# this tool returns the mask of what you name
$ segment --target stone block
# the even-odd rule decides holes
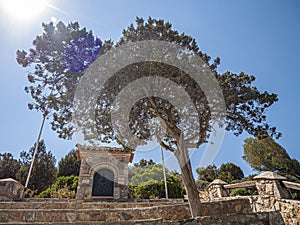
[[[1,179],[0,182],[0,200],[16,200],[22,198],[23,190],[24,192],[24,187],[22,184],[15,180],[11,178],[7,178],[5,179]]]

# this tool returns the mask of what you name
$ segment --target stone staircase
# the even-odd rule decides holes
[[[97,201],[89,202],[74,200],[50,199],[30,199],[25,201],[13,202],[6,201],[0,202],[0,224],[13,225],[47,225],[64,225],[68,224],[89,225],[107,224],[122,225],[159,224],[163,225],[172,224],[248,224],[283,224],[278,216],[276,212],[270,213],[253,213],[249,203],[246,199],[203,203],[203,217],[196,219],[190,219],[188,204],[182,200],[166,201],[125,202],[101,202]]]

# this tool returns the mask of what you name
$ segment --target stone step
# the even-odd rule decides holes
[[[146,220],[151,219],[159,219],[163,218],[169,220],[174,220],[185,219],[190,216],[188,205],[183,204],[181,205],[173,205],[159,206],[145,207],[135,208],[113,209],[84,209],[80,208],[78,209],[4,209],[0,210],[0,222],[45,222],[64,222],[87,221],[104,221],[108,222],[117,221]]]
[[[64,199],[66,200],[59,199],[55,200],[51,199],[47,199],[39,200],[31,199],[31,200],[15,202],[15,201],[0,202],[0,210],[5,209],[75,209],[79,208],[86,209],[106,209],[129,208],[135,208],[146,207],[166,205],[173,205],[180,204],[184,203],[183,199],[174,200],[168,201],[158,201],[128,202],[116,202],[90,201],[92,202],[74,200],[70,200]]]
[[[280,212],[263,212],[259,213],[255,213],[233,214],[228,215],[226,214],[222,215],[206,216],[194,219],[175,220],[155,219],[141,220],[119,221],[108,222],[104,221],[85,221],[63,222],[14,222],[0,223],[0,225],[62,225],[68,225],[72,224],[77,225],[207,225],[209,224],[220,225],[224,224],[229,225],[283,225],[285,224],[281,216]]]

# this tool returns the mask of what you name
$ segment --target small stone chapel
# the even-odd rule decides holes
[[[88,200],[91,199],[101,199],[106,200],[110,199],[119,200],[128,200],[128,163],[132,161],[134,154],[126,151],[122,148],[111,147],[87,146],[77,144],[81,161],[81,165],[77,190],[76,198]]]

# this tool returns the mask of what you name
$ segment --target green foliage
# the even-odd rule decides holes
[[[222,164],[219,169],[218,174],[219,172],[218,178],[228,183],[230,183],[234,180],[240,180],[244,178],[244,174],[240,167],[232,163],[225,163],[227,164]]]
[[[134,173],[133,177],[132,175],[130,181],[131,184],[136,186],[142,183],[147,182],[150,180],[158,181],[163,180],[163,168],[161,164],[154,164],[154,165],[147,167],[139,167],[132,170],[135,170],[130,172],[130,173]],[[167,170],[167,176],[170,176],[170,174]]]
[[[46,152],[46,147],[43,139],[39,144],[37,154],[34,163],[28,186],[32,190],[37,190],[37,194],[48,188],[53,184],[56,178],[56,173],[57,173],[55,165],[55,158],[51,152],[51,151]],[[24,151],[20,152],[20,157],[22,165],[17,174],[17,179],[23,184],[25,184],[27,177],[34,150],[36,143],[28,152]]]
[[[75,198],[78,182],[79,177],[77,176],[72,175],[70,176],[64,176],[58,177],[54,184],[49,188],[45,190],[35,197],[42,198]]]
[[[253,169],[259,171],[271,171],[276,172],[291,179],[295,181],[300,178],[300,166],[299,162],[295,159],[291,159],[286,150],[282,146],[275,142],[271,136],[266,138],[249,138],[245,139],[244,144],[244,152],[243,159],[248,162]]]
[[[43,191],[39,194],[34,196],[36,198],[51,198],[51,196],[52,188],[47,188],[47,189]]]
[[[51,186],[56,189],[60,189],[67,185],[70,190],[75,190],[77,189],[78,181],[79,177],[77,176],[72,175],[70,176],[64,176],[58,177],[54,184]]]
[[[129,185],[129,198],[132,199],[142,199],[161,198],[165,198],[165,188],[164,181],[162,180],[158,181],[154,180],[149,180],[145,182],[144,182],[137,186],[131,185]],[[173,175],[172,175],[167,179],[168,197],[171,198],[183,198],[184,190],[181,184],[180,178],[177,177]]]
[[[138,163],[134,163],[132,167],[129,170],[128,175],[130,181],[131,179],[132,181],[132,177],[134,177],[133,179],[134,179],[138,180],[141,175],[142,177],[143,172],[147,170],[149,170],[149,168],[152,168],[154,164],[158,165],[151,159],[149,161],[144,159],[141,159]],[[139,182],[140,184],[140,181],[136,181]]]
[[[139,163],[135,163],[133,167],[129,171],[129,198],[134,199],[164,198],[165,198],[165,188],[163,178],[163,168],[161,164],[157,164],[151,160],[148,161],[142,158]],[[183,189],[180,178],[178,177],[176,173],[172,173],[166,169],[167,180],[168,194],[168,198],[183,198]]]
[[[201,167],[197,168],[196,171],[198,175],[198,180],[207,181],[207,182],[211,182],[216,179],[217,179],[218,175],[218,171],[216,166],[214,165],[210,165],[206,167],[207,168]]]
[[[162,186],[159,185],[159,182],[152,180],[147,181],[149,182],[145,182],[137,186],[134,186],[130,185],[133,190],[133,191],[129,193],[134,195],[130,196],[132,195],[129,195],[129,198],[140,199],[144,199],[155,198],[159,196],[159,194],[161,191]]]
[[[220,179],[228,183],[232,183],[235,180],[240,180],[245,177],[244,176],[243,172],[240,167],[232,163],[226,163],[221,165],[219,169],[214,165],[210,165],[205,168],[204,167],[200,167],[196,169],[196,171],[198,175],[198,180],[202,181],[209,182],[209,183],[216,179]]]
[[[16,179],[16,175],[19,170],[21,166],[21,162],[18,160],[14,159],[12,154],[10,153],[0,153],[0,179],[7,178],[11,178]]]
[[[172,175],[168,178],[167,178],[168,196],[170,198],[183,198],[183,196],[185,192],[184,187],[183,189],[182,183],[180,178],[174,175]],[[162,193],[160,196],[165,197],[165,193]],[[163,181],[160,181],[161,185],[164,184]],[[162,190],[165,192],[164,189]]]
[[[81,163],[79,159],[78,158],[78,152],[75,150],[71,150],[68,154],[59,161],[58,166],[58,177],[65,176],[69,176],[73,175],[75,176],[79,176],[80,164]]]

